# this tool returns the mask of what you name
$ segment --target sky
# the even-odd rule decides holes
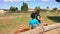
[[[58,7],[56,8],[60,9],[60,2],[56,2],[55,0],[0,0],[0,9],[8,9],[12,6],[17,7],[20,9],[21,9],[21,7],[23,3],[23,2],[27,3],[29,8],[36,8],[34,7],[38,6],[43,9],[47,9],[45,8],[48,7],[51,9],[55,7]]]

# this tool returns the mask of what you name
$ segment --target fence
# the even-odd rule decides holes
[[[41,34],[39,33],[47,31],[60,27],[60,23],[56,23],[51,25],[45,26],[39,26],[34,29],[24,32],[18,34]]]

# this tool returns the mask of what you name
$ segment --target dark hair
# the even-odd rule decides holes
[[[35,14],[34,11],[31,15],[31,18],[35,18]]]
[[[40,11],[38,8],[35,13],[35,15],[39,15]]]

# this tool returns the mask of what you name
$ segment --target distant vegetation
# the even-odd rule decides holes
[[[17,11],[22,12],[27,12],[28,9],[29,11],[28,4],[24,2],[23,3],[20,10],[18,10],[18,7],[11,6],[9,10],[12,12],[19,12]],[[51,11],[49,7],[46,7],[46,9],[43,9],[38,6],[37,5],[34,9],[34,10],[40,9],[41,12],[46,12],[47,10],[51,12],[56,12],[58,8],[57,7],[53,8],[52,9]],[[32,10],[33,10],[33,9],[32,9]]]
[[[40,7],[35,7],[35,10],[40,9]]]
[[[28,10],[28,6],[26,2],[25,4],[23,1],[23,5],[21,7],[21,11],[27,11]]]
[[[19,9],[16,7],[11,6],[10,9],[11,12],[17,12],[15,11]]]

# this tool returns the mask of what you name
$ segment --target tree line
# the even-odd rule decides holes
[[[28,8],[28,4],[24,2],[23,1],[23,5],[21,7],[21,12],[28,12],[26,11],[30,8]],[[11,6],[9,10],[12,12],[18,12],[18,7],[15,7]],[[40,9],[41,11],[41,8],[36,6],[35,9],[35,10]],[[56,11],[57,10],[56,6],[54,9],[53,7],[53,11]],[[49,8],[48,6],[47,8]]]
[[[23,5],[21,7],[21,11],[27,11],[28,10],[28,6],[26,2],[25,4],[23,1]],[[9,10],[12,12],[18,12],[18,7],[15,7],[11,6]]]

